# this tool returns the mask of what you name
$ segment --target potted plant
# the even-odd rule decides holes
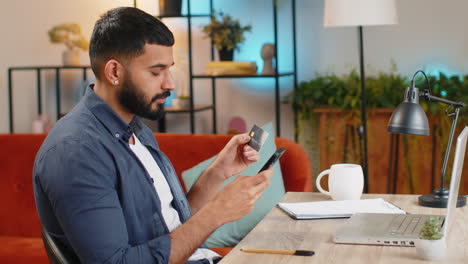
[[[404,92],[409,83],[409,77],[398,73],[394,63],[389,72],[377,72],[366,76],[368,139],[369,164],[380,164],[380,166],[369,166],[369,192],[380,193],[401,193],[414,194],[432,191],[431,182],[428,178],[432,170],[440,170],[441,163],[435,162],[428,166],[427,161],[442,156],[445,149],[439,146],[446,146],[451,126],[451,119],[446,116],[446,105],[420,100],[420,104],[427,114],[433,131],[430,137],[391,134],[387,132],[387,124],[394,108],[402,102]],[[317,74],[313,79],[301,83],[285,100],[296,109],[297,119],[296,129],[299,142],[310,155],[314,175],[336,163],[360,163],[363,153],[358,131],[361,119],[359,110],[361,106],[361,95],[359,74],[355,71],[341,75],[326,73]],[[468,75],[446,75],[439,73],[435,75],[429,75],[433,95],[449,99],[456,98],[461,101],[468,101]],[[468,109],[461,109],[459,123],[468,124]],[[421,77],[415,84],[421,89],[428,89],[425,81]],[[463,127],[459,127],[455,133],[459,133]]]
[[[361,100],[360,79],[357,71],[353,70],[347,74],[339,75],[331,73],[317,74],[313,79],[300,83],[286,98],[285,102],[290,103],[297,113],[297,123],[295,128],[298,135],[298,141],[309,153],[311,160],[314,175],[336,163],[360,163],[362,158],[362,145],[360,145],[358,128],[361,123]],[[368,128],[369,148],[369,153],[378,153],[379,155],[369,155],[369,162],[381,163],[389,160],[388,156],[380,155],[389,153],[389,151],[382,151],[383,145],[378,140],[386,142],[386,124],[391,115],[391,111],[401,100],[402,95],[407,84],[406,78],[393,71],[389,73],[381,72],[366,77],[367,89],[368,124],[374,124]],[[379,182],[379,184],[370,184],[369,186],[373,192],[378,192],[382,193],[386,191],[386,187],[377,176],[388,171],[384,167],[372,166],[369,175],[369,183]]]
[[[440,260],[445,257],[446,247],[446,241],[441,231],[441,219],[436,216],[430,216],[426,222],[422,227],[420,233],[419,240],[415,240],[415,244],[417,251],[422,258],[426,260]]]
[[[80,25],[75,23],[65,23],[53,27],[52,29],[48,31],[49,38],[52,43],[64,43],[67,48],[63,53],[63,64],[66,66],[73,66],[80,65],[80,50],[87,51],[89,48],[89,43],[87,39],[82,35],[82,30]]]
[[[159,0],[159,7],[160,15],[163,16],[181,16],[182,0]]]
[[[215,46],[219,53],[219,57],[221,61],[233,61],[233,54],[234,50],[239,50],[239,45],[245,41],[244,34],[246,32],[251,32],[251,25],[243,26],[240,25],[239,20],[234,19],[229,15],[227,15],[221,12],[217,13],[217,15],[214,11],[210,20],[210,24],[203,27],[203,32],[207,34],[207,36],[211,38]]]

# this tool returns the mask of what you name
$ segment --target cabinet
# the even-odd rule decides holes
[[[179,17],[187,19],[188,51],[188,65],[190,105],[188,109],[177,109],[173,107],[166,107],[166,114],[187,113],[190,115],[190,132],[195,134],[195,113],[212,109],[212,121],[213,125],[212,132],[217,134],[217,103],[216,99],[217,85],[217,80],[222,79],[257,78],[263,78],[274,79],[275,110],[276,132],[277,137],[281,135],[281,123],[280,114],[281,110],[280,85],[280,78],[288,76],[293,77],[293,88],[295,89],[297,85],[297,68],[296,45],[296,11],[295,0],[289,0],[291,8],[292,29],[291,27],[293,54],[292,70],[284,72],[278,72],[272,75],[215,75],[217,76],[193,73],[193,35],[192,19],[196,17],[205,17],[210,18],[212,14],[192,14],[191,9],[191,0],[186,0],[187,14]],[[210,105],[194,105],[194,99],[197,95],[194,85],[194,82],[202,79],[211,81],[211,88],[212,100]],[[266,6],[265,10],[271,8],[273,16],[273,23],[272,23],[276,57],[274,65],[274,68],[278,70],[279,62],[278,44],[278,11],[277,0],[272,0],[271,7]],[[159,128],[161,132],[166,132],[165,118],[159,121]],[[215,60],[213,43],[211,45],[211,60]],[[209,10],[214,10],[213,0],[209,0]],[[162,19],[175,16],[157,16]],[[294,121],[296,125],[297,120],[296,113],[294,113]],[[247,9],[248,1],[244,0]]]

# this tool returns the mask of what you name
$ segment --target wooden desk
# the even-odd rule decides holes
[[[275,207],[219,264],[268,263],[283,264],[306,263],[319,263],[324,264],[341,263],[367,263],[392,264],[415,263],[432,263],[421,260],[414,247],[375,246],[334,244],[331,237],[335,232],[347,219],[294,220],[279,209]],[[468,263],[468,206],[456,210],[457,214],[453,223],[452,231],[449,235],[447,257],[445,261],[433,263]],[[361,198],[376,198],[380,197],[399,206],[410,213],[419,214],[445,214],[445,209],[422,207],[417,204],[418,195],[386,195],[378,194],[372,195],[366,194]],[[269,254],[251,253],[241,252],[239,248],[261,248],[294,250],[298,249],[315,250],[315,256],[310,257]],[[319,193],[293,193],[289,192],[283,197],[282,202],[296,202],[330,200],[326,196]]]

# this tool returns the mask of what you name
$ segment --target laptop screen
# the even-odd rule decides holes
[[[468,135],[468,126],[466,126],[457,138],[457,142],[450,183],[449,198],[447,206],[447,213],[443,230],[444,237],[449,233],[447,229],[451,227],[455,216],[456,210],[456,204],[458,196],[461,176],[466,148]]]

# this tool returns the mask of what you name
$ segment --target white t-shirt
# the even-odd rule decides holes
[[[148,150],[138,139],[135,135],[132,136],[135,140],[135,145],[129,144],[130,148],[142,163],[154,182],[154,186],[161,202],[162,215],[169,230],[171,232],[182,224],[181,223],[179,215],[172,205],[173,197],[169,186],[160,168]],[[213,258],[221,257],[217,253],[209,249],[199,248],[194,253],[188,260],[197,260],[206,258],[212,263]]]

